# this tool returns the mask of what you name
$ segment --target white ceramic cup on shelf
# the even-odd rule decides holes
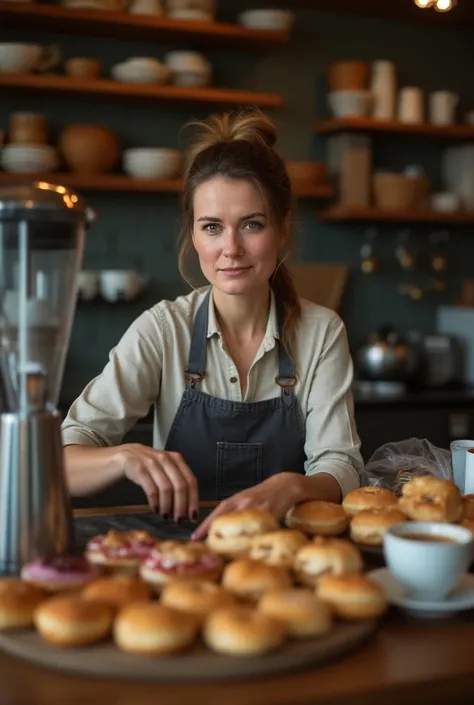
[[[448,91],[435,91],[429,95],[429,119],[432,124],[443,126],[453,125],[456,121],[456,110],[459,100],[458,94]]]
[[[451,442],[450,447],[452,458],[452,465],[454,482],[463,494],[473,492],[474,490],[467,492],[465,488],[466,484],[466,474],[467,450],[474,447],[474,440],[469,440],[460,439]],[[473,478],[473,486],[474,484],[474,476]]]
[[[92,270],[82,270],[78,276],[78,295],[85,301],[91,301],[99,294],[99,276],[97,272]]]
[[[418,87],[415,86],[411,87],[405,87],[400,90],[398,105],[398,118],[402,123],[417,124],[423,123],[424,119],[423,100],[423,91]]]
[[[384,536],[384,555],[386,563],[392,575],[406,590],[411,599],[423,601],[443,601],[456,587],[468,570],[474,555],[474,537],[470,530],[459,525],[431,522],[404,522],[390,528]],[[433,536],[433,540],[426,539],[429,535]],[[420,539],[415,538],[418,534]]]
[[[129,301],[134,299],[140,294],[147,282],[147,278],[138,272],[133,270],[103,270],[100,274],[100,293],[107,302],[114,303],[121,300]]]

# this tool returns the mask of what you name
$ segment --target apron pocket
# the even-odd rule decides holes
[[[243,443],[217,442],[217,498],[221,500],[229,497],[240,491],[259,484],[262,480],[263,456],[263,443]]]

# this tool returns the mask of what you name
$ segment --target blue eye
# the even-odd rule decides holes
[[[220,228],[219,224],[215,223],[209,223],[203,226],[204,231],[214,234],[218,232]]]
[[[259,230],[263,229],[264,225],[261,222],[257,221],[247,221],[249,222],[245,223],[245,228],[252,230]]]

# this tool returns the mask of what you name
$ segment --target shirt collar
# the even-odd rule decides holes
[[[276,302],[273,290],[271,290],[271,298],[269,315],[264,338],[264,344],[271,343],[276,339],[280,338],[278,323]],[[208,311],[208,320],[207,337],[208,339],[215,335],[221,335],[220,328],[217,319],[212,295],[212,291],[209,298]]]

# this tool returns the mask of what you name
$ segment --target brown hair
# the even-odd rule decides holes
[[[192,243],[194,193],[199,185],[217,176],[251,181],[261,192],[269,208],[271,221],[275,227],[281,228],[283,223],[288,222],[291,213],[292,195],[290,182],[284,162],[273,148],[276,141],[276,128],[272,121],[261,111],[253,109],[238,112],[211,116],[206,122],[193,122],[189,124],[198,129],[197,137],[188,150],[182,204],[183,217],[178,262],[181,275],[189,283],[185,270],[186,260],[193,248]],[[283,342],[290,352],[294,349],[296,325],[301,315],[301,307],[290,272],[282,260],[278,264],[270,280],[270,284],[277,300],[284,308]]]

